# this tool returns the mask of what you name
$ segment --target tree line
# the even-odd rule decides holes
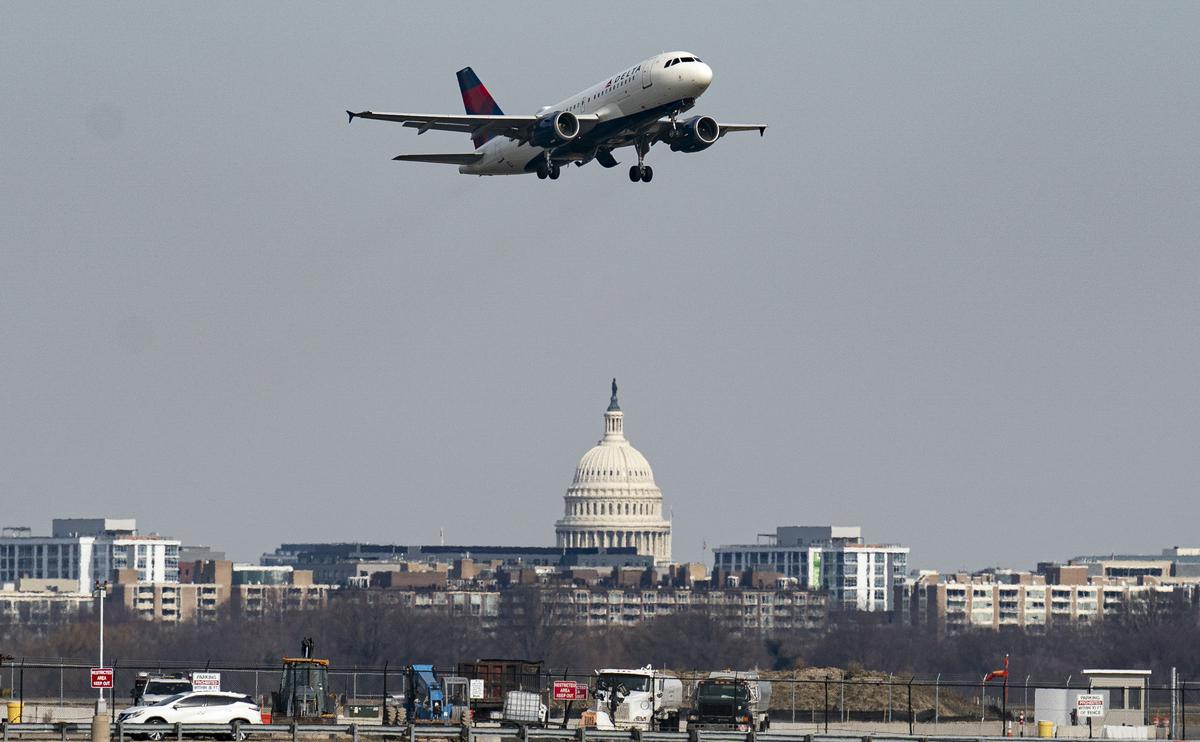
[[[593,668],[653,666],[680,669],[753,668],[784,671],[808,667],[861,668],[897,676],[977,678],[1009,657],[1014,676],[1060,681],[1086,667],[1142,668],[1165,680],[1172,666],[1187,678],[1200,678],[1200,626],[1192,610],[1109,619],[1091,626],[1050,627],[1040,633],[1017,630],[976,630],[939,638],[929,628],[900,625],[877,613],[836,613],[824,631],[734,631],[715,617],[696,612],[665,616],[631,626],[586,627],[563,625],[542,605],[536,590],[514,588],[498,618],[490,626],[471,616],[445,615],[399,606],[379,606],[357,601],[338,601],[323,609],[252,619],[230,615],[214,622],[171,624],[144,621],[120,611],[109,611],[105,629],[106,656],[126,665],[168,663],[198,667],[208,664],[243,667],[276,667],[283,656],[297,654],[302,637],[314,638],[317,656],[329,658],[334,668],[393,666],[426,661],[445,668],[483,657],[542,659],[548,666],[590,673]],[[16,659],[47,658],[88,661],[96,655],[98,625],[93,617],[41,632],[14,623],[0,624],[0,653]]]

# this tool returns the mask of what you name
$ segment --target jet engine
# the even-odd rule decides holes
[[[549,113],[539,118],[533,127],[531,135],[531,143],[538,147],[549,148],[561,146],[570,142],[576,138],[580,131],[579,121],[575,115],[567,111],[559,111]]]
[[[668,140],[672,151],[678,151],[690,153],[702,151],[712,145],[719,138],[720,130],[715,120],[707,116],[695,116],[682,123]]]

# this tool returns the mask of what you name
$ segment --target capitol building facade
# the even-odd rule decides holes
[[[655,483],[650,465],[644,456],[627,441],[623,429],[623,413],[618,405],[616,380],[614,378],[610,403],[604,415],[605,423],[604,436],[581,459],[575,471],[573,482],[565,494],[565,516],[556,522],[556,540],[558,548],[581,547],[633,547],[640,554],[653,556],[657,566],[671,562],[671,524],[663,516],[661,491]]]

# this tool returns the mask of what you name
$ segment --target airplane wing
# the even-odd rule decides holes
[[[732,132],[747,131],[752,131],[756,130],[763,136],[767,127],[765,124],[725,124],[717,122],[720,132],[720,137]]]
[[[482,159],[483,155],[479,153],[451,153],[447,154],[405,154],[394,157],[393,160],[398,161],[410,161],[442,164],[465,165],[472,164]]]
[[[527,142],[533,127],[539,119],[535,116],[499,115],[380,113],[368,111],[356,112],[346,111],[351,122],[356,118],[374,119],[401,123],[404,127],[416,128],[420,135],[430,130],[451,131],[469,134],[474,137],[482,135],[501,135],[518,141]],[[600,121],[595,114],[577,115],[581,133],[585,133]]]
[[[729,133],[745,131],[758,131],[763,137],[767,124],[727,124],[718,122],[719,132],[719,138]],[[658,140],[663,140],[672,127],[670,119],[663,118],[654,122],[646,129],[646,133]]]

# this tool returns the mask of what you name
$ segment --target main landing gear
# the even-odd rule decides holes
[[[551,160],[549,152],[546,152],[543,162],[539,163],[536,169],[536,174],[539,179],[544,179],[548,178],[554,180],[558,179],[561,173],[560,165]]]
[[[638,157],[638,164],[631,167],[629,173],[631,182],[640,182],[650,183],[653,177],[653,168],[644,164],[644,157],[648,153],[650,146],[648,142],[644,139],[639,139],[635,144]]]

